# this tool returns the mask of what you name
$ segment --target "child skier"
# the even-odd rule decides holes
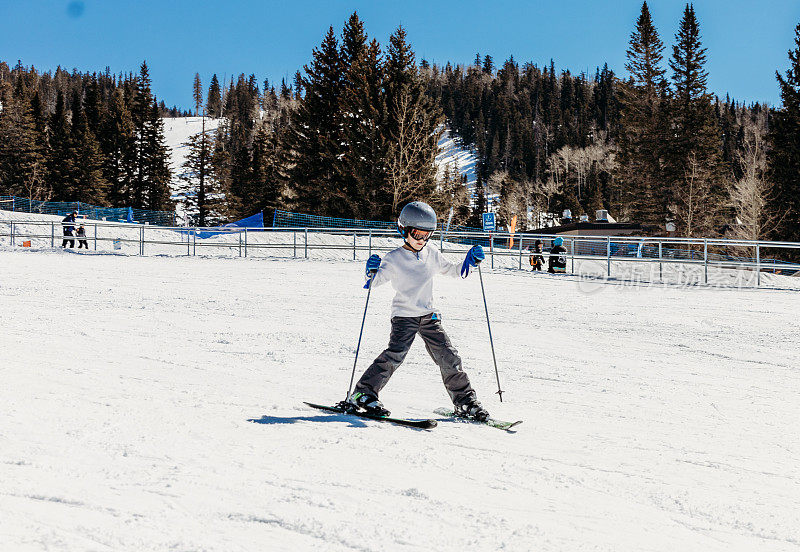
[[[550,251],[548,272],[553,273],[565,273],[567,261],[566,256],[567,251],[563,244],[563,238],[559,236],[554,239],[552,248]]]
[[[543,267],[544,261],[543,254],[543,245],[542,240],[536,239],[533,251],[531,252],[530,259],[530,263],[532,267],[532,271],[541,271]]]
[[[441,317],[433,305],[433,277],[437,274],[466,278],[472,268],[485,258],[481,245],[470,249],[461,267],[448,261],[435,247],[426,245],[437,224],[436,214],[430,206],[420,201],[413,201],[403,208],[398,220],[398,228],[404,239],[404,245],[386,254],[383,260],[377,255],[372,255],[366,263],[367,279],[364,289],[390,282],[396,291],[392,306],[392,326],[388,348],[379,355],[359,379],[348,402],[372,414],[388,416],[389,412],[379,400],[378,395],[405,358],[417,334],[421,335],[429,354],[439,367],[445,387],[455,407],[456,415],[484,421],[490,416],[478,400],[467,375],[462,369],[462,360],[442,327]]]

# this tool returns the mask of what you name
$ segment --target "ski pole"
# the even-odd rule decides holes
[[[371,285],[377,270],[371,271],[370,272],[368,291],[364,312],[362,319],[361,329],[360,329],[357,347],[351,378],[344,404],[349,399],[352,388],[357,362],[365,321],[369,300],[371,293]]]
[[[498,387],[498,391],[496,392],[500,398],[500,402],[502,402],[502,395],[503,391],[501,390],[497,365],[490,324],[488,309],[482,275],[480,267],[480,263],[477,264],[478,271],[480,279],[481,287],[485,309],[490,342],[494,364]]]

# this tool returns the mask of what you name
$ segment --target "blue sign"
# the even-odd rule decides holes
[[[483,232],[494,232],[496,228],[495,223],[495,213],[483,213],[482,218],[483,216]]]

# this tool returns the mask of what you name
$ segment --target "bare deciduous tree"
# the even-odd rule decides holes
[[[400,204],[413,199],[429,199],[433,191],[433,179],[435,175],[435,156],[437,151],[435,145],[438,141],[438,135],[432,137],[427,133],[425,125],[418,123],[426,117],[424,111],[418,103],[413,103],[409,94],[401,93],[395,102],[398,123],[397,132],[388,148],[388,179],[392,194],[392,212],[397,212]],[[441,134],[442,129],[436,131]]]
[[[762,239],[774,229],[784,216],[768,209],[768,205],[773,199],[773,184],[766,179],[766,156],[764,148],[764,125],[758,125],[751,122],[745,126],[744,146],[738,155],[743,174],[742,178],[731,182],[728,189],[731,205],[735,211],[736,222],[732,227],[732,236],[737,239],[756,240]]]

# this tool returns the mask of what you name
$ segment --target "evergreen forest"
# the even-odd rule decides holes
[[[720,98],[708,91],[707,51],[702,42],[702,28],[690,3],[674,15],[681,20],[675,37],[661,37],[644,2],[628,41],[624,78],[605,65],[591,74],[570,72],[551,61],[544,67],[478,53],[469,65],[418,61],[404,27],[398,27],[384,46],[369,36],[357,13],[351,14],[338,33],[332,25],[291,82],[259,82],[253,74],[221,82],[215,74],[205,86],[198,73],[193,80],[193,109],[168,108],[154,96],[146,61],[136,73],[39,72],[36,68],[0,62],[0,194],[58,201],[79,201],[106,206],[173,210],[180,201],[194,224],[215,225],[264,211],[267,220],[276,208],[335,217],[392,221],[407,200],[427,200],[441,214],[451,212],[454,225],[479,226],[489,198],[502,226],[516,216],[518,230],[534,229],[569,209],[575,218],[605,208],[617,221],[641,223],[648,234],[664,235],[671,226],[681,236],[800,241],[800,24],[785,68],[775,68],[782,106],[746,104],[729,97]],[[190,137],[189,153],[179,175],[171,174],[162,118],[189,115],[218,120],[213,130]],[[446,127],[477,156],[477,184],[470,196],[457,166],[436,168],[437,141]]]

